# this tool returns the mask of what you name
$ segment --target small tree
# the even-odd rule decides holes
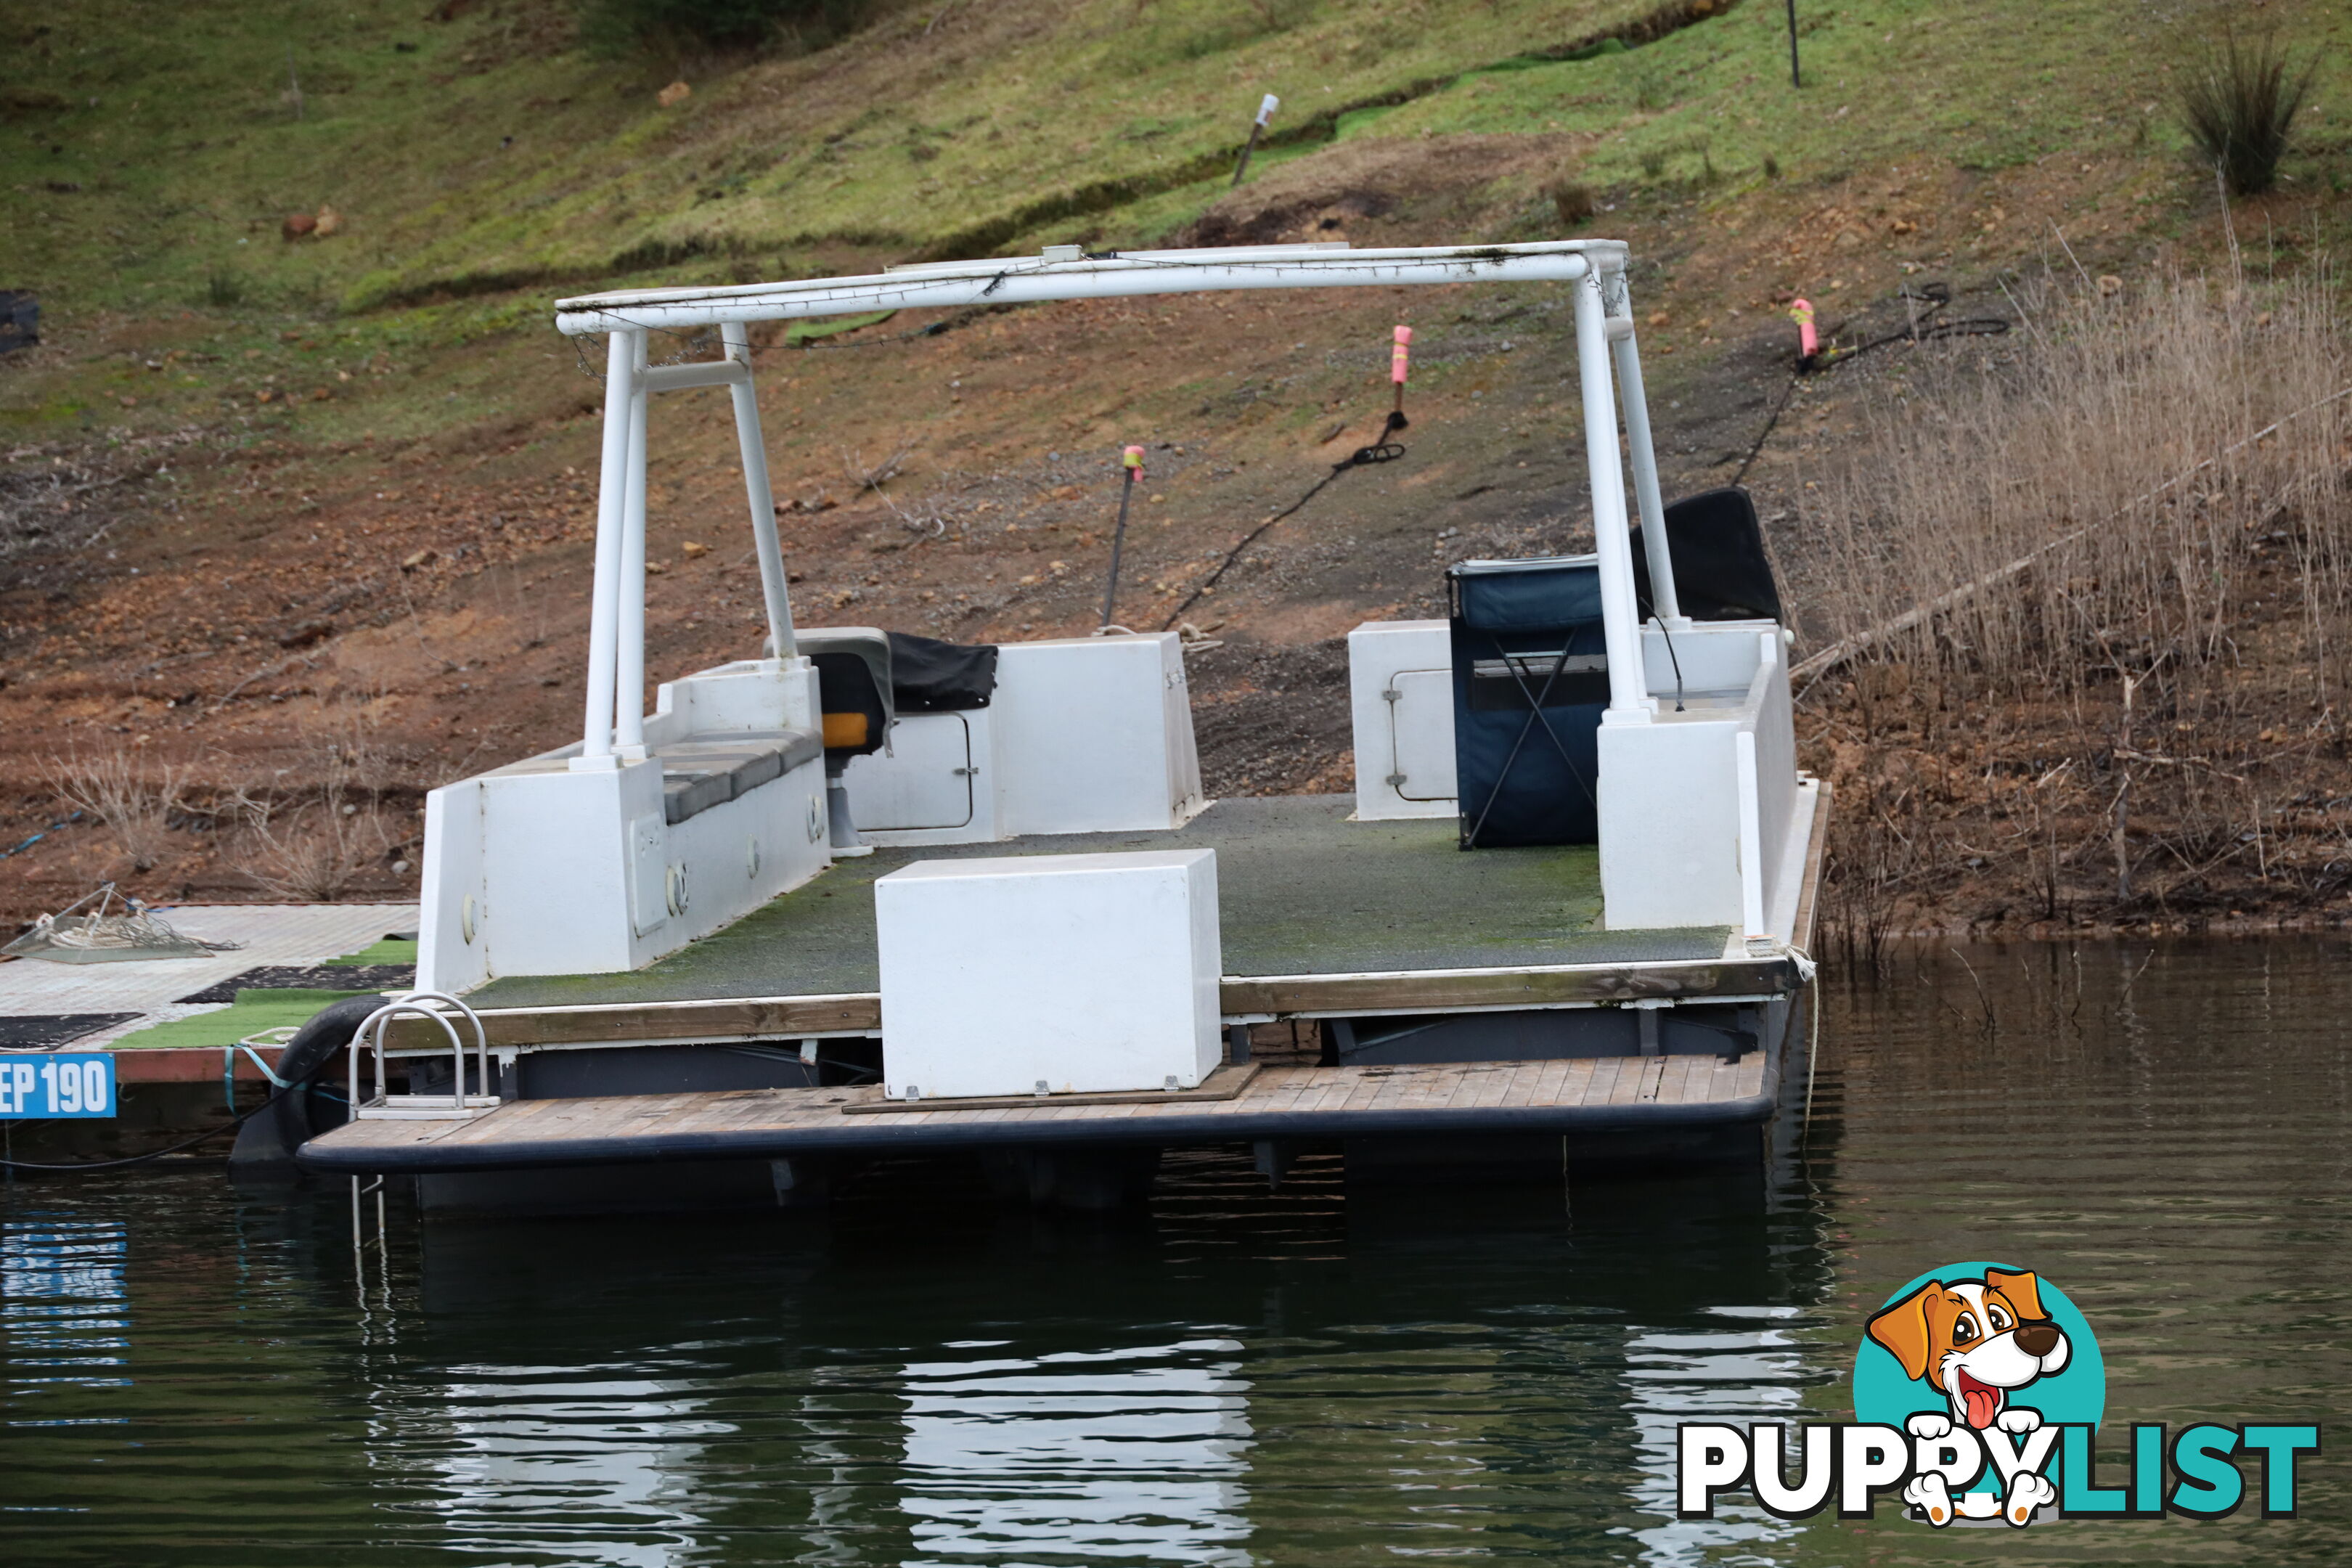
[[[2191,70],[2179,92],[2183,127],[2208,163],[2218,168],[2230,193],[2242,197],[2271,190],[2288,145],[2292,123],[2309,97],[2318,69],[2315,58],[2297,63],[2272,35],[2247,42],[2230,31],[2220,45]]]

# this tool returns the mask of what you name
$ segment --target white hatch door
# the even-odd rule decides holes
[[[1402,670],[1392,676],[1389,689],[1397,694],[1389,704],[1391,723],[1394,788],[1402,798],[1418,801],[1448,801],[1457,795],[1453,713],[1453,679],[1450,668]]]
[[[970,824],[973,814],[973,771],[970,726],[962,713],[908,714],[897,720],[885,750],[852,759],[843,774],[856,826],[862,830],[890,831],[958,828]]]

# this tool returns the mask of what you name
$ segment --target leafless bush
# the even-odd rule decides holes
[[[2242,605],[2255,553],[2284,542],[2294,555],[2321,704],[2343,678],[2338,630],[2352,602],[2352,536],[2341,456],[2352,421],[2352,400],[2326,401],[2352,380],[2352,359],[2335,290],[2323,277],[2258,289],[2175,277],[2112,294],[2049,281],[2027,298],[2014,357],[1989,367],[1972,348],[1918,355],[1914,378],[1875,405],[1852,466],[1799,503],[1810,555],[1795,585],[1831,639],[1859,637],[1932,602],[1949,601],[1898,636],[1875,639],[1875,651],[1930,668],[1963,668],[2012,696],[2071,691],[2168,652],[2191,671],[2230,652],[2223,629]],[[2272,436],[2244,439],[2284,418]]]
[[[379,803],[381,763],[364,726],[354,721],[334,739],[313,746],[302,767],[314,782],[287,796],[263,798],[240,792],[236,802],[247,823],[239,868],[259,886],[278,897],[309,902],[331,902],[347,893],[363,870],[383,857],[392,844]]]
[[[0,563],[38,550],[68,552],[92,548],[106,537],[118,508],[99,503],[104,493],[131,480],[136,474],[101,469],[81,454],[60,449],[24,448],[0,456]]]
[[[150,773],[140,766],[130,749],[121,746],[87,756],[77,752],[47,760],[42,772],[58,796],[71,807],[105,824],[139,873],[152,869],[167,851],[170,820],[180,809],[187,781],[180,771],[164,764]]]

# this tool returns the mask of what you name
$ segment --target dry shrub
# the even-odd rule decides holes
[[[1564,178],[1546,184],[1543,193],[1553,205],[1563,229],[1572,231],[1580,228],[1595,216],[1599,209],[1597,196],[1590,184]]]
[[[2109,296],[2050,281],[2021,300],[2024,321],[1995,363],[1979,348],[1921,352],[1912,382],[1875,404],[1851,467],[1799,502],[1809,560],[1798,584],[1815,630],[1843,641],[1950,595],[1957,602],[1873,649],[1877,656],[1969,674],[2012,696],[2061,694],[2165,658],[2193,672],[2232,652],[2223,628],[2242,610],[2254,555],[2283,542],[2293,552],[2313,652],[2309,673],[2323,708],[2347,675],[2337,631],[2352,604],[2352,520],[2342,501],[2352,398],[2314,408],[2352,381],[2352,358],[2333,287],[2316,275],[2260,291],[2173,277]],[[2293,414],[2273,437],[2243,439]]]
[[[78,752],[46,760],[42,773],[60,799],[75,809],[105,824],[139,873],[152,869],[170,847],[166,836],[173,818],[181,809],[187,782],[179,770],[159,765],[152,775],[137,763],[131,749],[119,745],[109,751],[85,756]]]
[[[238,868],[264,889],[277,897],[306,902],[331,902],[349,892],[361,874],[381,859],[393,846],[380,803],[382,763],[365,729],[355,722],[336,738],[313,745],[301,768],[315,782],[288,796],[263,798],[243,794],[238,802],[248,825],[243,838]]]

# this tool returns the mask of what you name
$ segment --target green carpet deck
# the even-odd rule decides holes
[[[1349,796],[1240,798],[1216,803],[1181,830],[1060,836],[965,846],[889,848],[844,862],[719,932],[634,973],[499,978],[467,998],[480,1007],[513,1007],[871,993],[879,989],[872,881],[917,860],[1200,847],[1216,849],[1224,972],[1231,976],[1265,976],[1714,959],[1724,953],[1727,928],[1603,931],[1597,853],[1591,846],[1459,851],[1454,819],[1351,824]]]

